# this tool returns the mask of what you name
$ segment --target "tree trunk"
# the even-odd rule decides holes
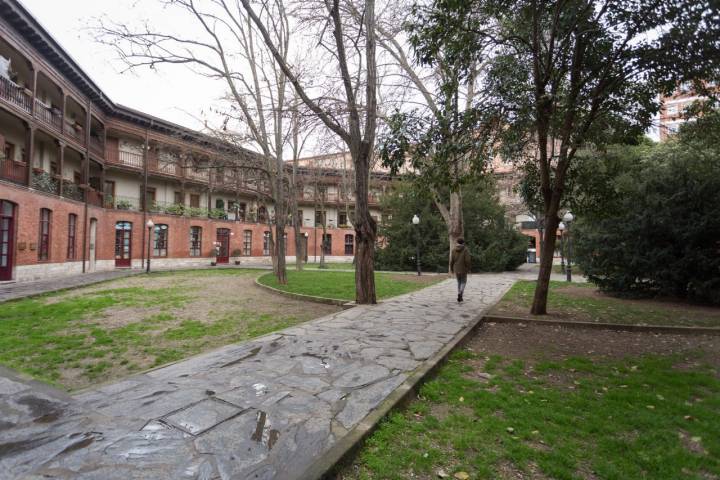
[[[377,304],[374,276],[374,258],[377,229],[376,223],[369,213],[368,199],[369,189],[368,175],[364,173],[369,171],[371,148],[365,141],[358,146],[357,150],[351,149],[356,167],[355,184],[356,205],[355,212],[355,232],[356,252],[355,256],[356,264],[355,272],[356,286],[356,304]]]
[[[550,211],[546,212],[544,220],[544,229],[540,260],[540,267],[531,310],[531,314],[538,315],[547,315],[547,301],[549,289],[549,285],[553,264],[557,228],[559,224],[558,214],[558,206],[551,204]]]
[[[302,271],[304,260],[303,238],[304,236],[301,230],[302,222],[302,218],[297,218],[298,216],[297,192],[295,192],[295,198],[293,201],[293,214],[292,219],[294,234],[295,251],[296,255],[295,256],[296,260],[295,265],[297,271]]]
[[[464,224],[462,208],[462,196],[460,191],[450,193],[450,204],[447,227],[448,227],[449,248],[448,257],[448,272],[450,272],[450,260],[452,256],[452,252],[456,244],[458,239],[464,237]]]
[[[277,257],[276,261],[277,265],[276,276],[279,284],[283,285],[287,283],[286,258],[285,257],[286,248],[285,241],[285,224],[284,220],[280,219],[277,214],[277,208],[276,210],[276,233]]]

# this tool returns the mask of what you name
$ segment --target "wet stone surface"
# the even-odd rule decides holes
[[[163,368],[71,396],[0,368],[0,479],[21,479],[287,479],[304,478],[302,473],[395,391],[421,364],[434,356],[457,334],[497,300],[513,283],[513,275],[471,275],[463,305],[455,302],[455,281],[449,281],[373,306],[361,306],[244,343],[232,345]]]

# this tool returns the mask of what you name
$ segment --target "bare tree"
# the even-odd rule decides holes
[[[249,0],[239,0],[262,36],[275,61],[306,106],[333,132],[344,142],[349,149],[355,170],[355,238],[357,247],[356,258],[356,302],[360,304],[376,303],[374,275],[374,252],[378,226],[370,215],[368,201],[370,168],[373,158],[377,117],[377,78],[375,24],[375,0],[363,1],[361,21],[354,21],[347,9],[350,2],[337,0],[314,0],[302,2],[299,8],[306,14],[305,20],[319,26],[317,33],[318,46],[328,52],[327,65],[331,65],[342,86],[343,98],[339,101],[329,101],[328,96],[313,96],[317,88],[302,81],[297,68],[289,62],[273,34],[267,27],[268,6],[269,0],[260,1],[257,12]],[[364,103],[360,99],[360,93],[364,88]],[[332,31],[330,41],[325,31]]]
[[[285,251],[285,227],[287,220],[287,203],[288,181],[283,156],[285,147],[292,137],[292,122],[286,122],[290,107],[288,76],[273,59],[273,55],[288,63],[290,56],[291,31],[286,8],[281,0],[263,2],[262,21],[251,17],[233,0],[211,0],[207,2],[196,2],[192,0],[157,0],[186,14],[190,22],[180,31],[162,31],[147,24],[137,28],[101,20],[97,28],[99,42],[113,46],[130,69],[163,65],[184,65],[201,75],[224,82],[227,86],[226,107],[216,112],[221,119],[221,125],[209,128],[221,138],[234,140],[231,144],[248,142],[261,152],[265,162],[264,170],[270,185],[270,197],[275,209],[275,239],[277,255],[276,273],[279,283],[286,283]],[[272,52],[267,48],[266,39],[272,43]],[[301,75],[296,72],[294,80]]]

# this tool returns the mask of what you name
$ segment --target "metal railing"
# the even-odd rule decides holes
[[[112,196],[106,196],[104,203],[106,208],[111,208],[119,210],[124,210],[141,211],[141,199],[136,197],[118,196],[110,197]]]
[[[59,194],[59,180],[53,177],[50,173],[43,171],[37,171],[32,174],[32,178],[31,187],[38,190],[48,193],[55,194]]]
[[[59,131],[62,129],[63,116],[61,111],[47,106],[37,99],[35,99],[35,117],[44,123]]]
[[[28,94],[24,88],[19,86],[7,78],[0,76],[0,97],[24,110],[30,114],[32,111],[32,96]]]
[[[6,159],[0,159],[0,178],[21,184],[27,184],[27,164]]]
[[[64,197],[73,199],[79,201],[84,201],[84,192],[79,185],[69,181],[65,180],[63,181],[62,196]]]

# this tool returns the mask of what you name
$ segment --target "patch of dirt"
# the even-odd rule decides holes
[[[532,319],[539,319],[571,321],[617,323],[667,324],[672,325],[696,325],[706,327],[720,327],[720,308],[716,307],[694,304],[675,299],[664,298],[658,299],[634,299],[614,297],[594,288],[586,286],[569,284],[561,287],[554,287],[553,291],[568,297],[582,299],[597,300],[600,304],[607,303],[607,313],[604,319],[601,313],[599,318],[593,314],[581,308],[554,309],[551,305],[547,316],[537,316],[529,314],[529,306],[524,304],[502,301],[490,310],[492,314]],[[640,322],[631,318],[616,317],[610,312],[624,308],[622,306],[633,307],[638,311],[645,308],[649,314],[647,319]],[[656,317],[658,311],[669,312],[666,322],[662,317]]]
[[[505,480],[545,480],[550,478],[543,474],[537,464],[533,462],[528,463],[527,471],[520,470],[512,463],[508,461],[502,461],[497,464],[498,479]]]
[[[699,455],[707,455],[708,453],[706,449],[702,445],[702,437],[695,437],[691,436],[683,430],[678,431],[678,436],[684,448],[693,453]]]
[[[293,318],[296,324],[340,311],[341,307],[304,301],[272,293],[255,285],[255,277],[265,272],[238,273],[237,275],[200,275],[184,274],[153,276],[134,276],[70,291],[47,299],[54,302],[71,299],[98,292],[128,288],[136,288],[168,291],[168,295],[180,298],[182,302],[170,302],[166,305],[156,305],[151,299],[147,305],[120,305],[104,309],[100,313],[80,319],[68,328],[68,334],[85,334],[88,342],[93,343],[87,325],[98,325],[102,330],[110,331],[133,324],[143,324],[145,334],[153,336],[153,350],[159,351],[181,347],[188,342],[194,345],[189,351],[194,353],[237,341],[236,334],[232,332],[216,337],[203,337],[186,341],[167,339],[161,332],[177,327],[185,320],[198,321],[208,325],[229,317],[238,320],[237,332],[242,332],[243,319],[256,320],[264,316],[270,319]],[[104,358],[85,358],[78,364],[67,364],[59,370],[59,383],[71,390],[85,387],[99,381],[107,381],[155,366],[156,356],[147,352],[144,348],[129,343],[121,346],[126,348],[117,354],[108,352]],[[98,378],[90,377],[86,369],[101,362],[107,363]],[[134,299],[135,294],[129,293],[130,298]]]
[[[684,362],[696,361],[698,351],[705,353],[700,361],[720,370],[720,336],[702,335],[663,334],[639,332],[624,332],[620,331],[531,325],[520,326],[511,324],[487,323],[482,325],[467,346],[474,351],[489,355],[496,354],[504,357],[521,359],[531,366],[541,360],[561,361],[574,356],[584,356],[594,360],[613,360],[650,354],[665,355],[683,355]]]
[[[442,403],[432,404],[430,411],[430,415],[437,419],[442,421],[452,414],[460,415],[468,419],[472,419],[475,418],[475,413],[471,408],[463,406],[454,406],[444,402]]]

